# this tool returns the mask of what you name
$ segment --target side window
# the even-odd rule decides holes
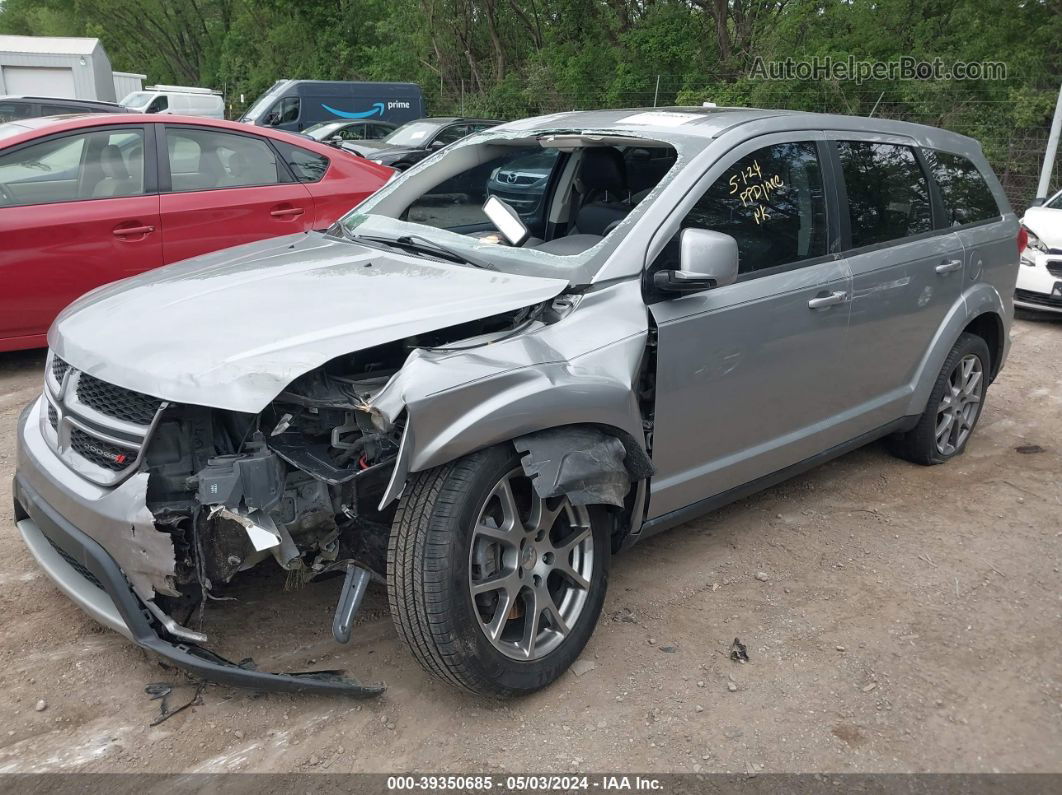
[[[248,136],[191,128],[167,126],[166,134],[172,191],[177,192],[275,184],[281,181],[276,158],[270,146],[260,139]]]
[[[279,114],[279,123],[285,123],[294,122],[298,120],[300,112],[300,99],[297,97],[285,97],[278,105],[277,111]]]
[[[52,139],[28,146],[0,157],[0,205],[24,205],[141,195],[144,189],[144,133],[138,129],[121,131],[105,131]]]
[[[167,95],[159,95],[150,103],[145,112],[150,113],[158,113],[166,110],[170,107]]]
[[[822,175],[815,142],[794,142],[773,145],[756,150],[733,163],[710,187],[683,220],[682,227],[708,229],[731,235],[739,244],[739,273],[746,274],[821,256],[827,253],[826,211]]]
[[[16,102],[0,102],[0,123],[4,123],[33,116],[33,112],[32,105],[28,103]]]
[[[461,124],[457,124],[444,128],[431,142],[432,145],[441,144],[449,144],[461,139],[468,134],[468,129],[467,125]]]
[[[330,163],[328,158],[282,141],[274,141],[283,158],[294,174],[297,180],[301,182],[317,182],[323,178]]]
[[[479,226],[486,231],[495,231],[481,209],[488,196],[494,195],[505,201],[518,212],[527,226],[535,233],[540,232],[546,188],[558,157],[558,150],[546,150],[536,147],[515,147],[511,152],[484,163],[479,164],[446,180],[430,189],[410,205],[405,214],[406,220],[439,228],[459,231],[461,227]]]
[[[837,145],[847,192],[853,249],[931,231],[932,225],[928,185],[924,174],[911,148],[907,146],[856,141],[838,141]]]
[[[142,194],[144,190],[144,134],[140,129],[119,132],[99,133],[90,136],[82,181],[83,187],[88,189],[92,198],[107,198]]]
[[[41,115],[46,116],[67,114],[85,112],[83,108],[78,108],[70,106],[52,105],[41,104]]]
[[[338,134],[344,140],[363,140],[365,136],[367,125],[359,124],[355,124],[341,128]]]
[[[971,161],[960,155],[925,148],[924,153],[942,197],[948,225],[953,226],[999,218],[1002,213],[983,176]]]

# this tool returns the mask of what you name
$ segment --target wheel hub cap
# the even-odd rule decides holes
[[[499,480],[480,509],[473,533],[469,559],[469,590],[482,631],[494,647],[510,658],[526,661],[540,659],[556,649],[576,626],[586,604],[594,567],[593,541],[587,507],[573,506],[567,498],[541,499],[521,469],[516,468]]]
[[[970,353],[958,362],[950,375],[938,408],[936,431],[936,444],[938,452],[944,455],[952,455],[965,443],[971,432],[978,416],[984,388],[983,370],[980,358]]]

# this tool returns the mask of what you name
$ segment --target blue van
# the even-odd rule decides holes
[[[296,80],[279,80],[240,117],[239,121],[297,132],[320,122],[348,119],[368,119],[390,122],[397,125],[426,116],[421,86],[408,83]]]

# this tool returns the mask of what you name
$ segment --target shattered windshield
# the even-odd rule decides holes
[[[334,231],[351,240],[372,246],[394,245],[411,253],[499,271],[566,279],[573,284],[587,284],[640,216],[679,169],[681,144],[638,138],[628,133],[588,131],[491,132],[469,137],[441,151],[376,193],[341,220]],[[503,201],[527,231],[526,240],[518,246],[511,245],[482,209],[488,199]]]

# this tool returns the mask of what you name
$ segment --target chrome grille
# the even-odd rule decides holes
[[[104,415],[139,425],[150,425],[162,401],[144,394],[108,383],[82,372],[78,379],[76,393],[79,401]]]
[[[51,370],[56,382],[61,384],[65,375],[69,368],[69,364],[57,356],[52,355]]]
[[[79,370],[52,354],[47,365],[45,383],[46,394],[41,407],[41,425],[45,436],[57,454],[69,467],[88,480],[103,486],[114,486],[137,470],[143,451],[152,432],[159,413],[167,404],[159,399],[103,381]]]
[[[137,450],[119,446],[90,435],[75,426],[70,432],[70,447],[83,458],[101,467],[117,472],[122,471],[130,466],[137,456]]]

